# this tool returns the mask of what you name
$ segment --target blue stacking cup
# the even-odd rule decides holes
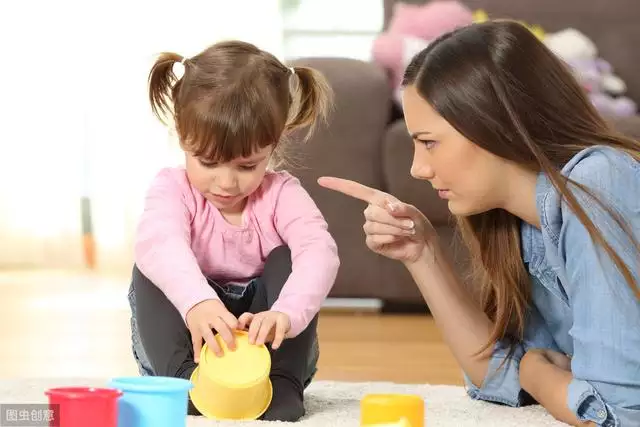
[[[119,401],[118,416],[118,427],[185,427],[188,407],[188,392],[193,386],[189,380],[169,377],[153,376],[142,376],[138,377],[121,377],[112,379],[108,386],[122,391],[122,395]]]

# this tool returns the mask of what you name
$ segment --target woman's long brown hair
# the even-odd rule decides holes
[[[494,21],[469,26],[444,35],[416,56],[407,68],[402,85],[412,85],[429,104],[462,135],[485,150],[533,171],[546,173],[555,188],[588,231],[593,240],[613,261],[636,296],[640,299],[640,288],[629,267],[604,238],[580,204],[574,190],[582,191],[608,213],[630,238],[639,255],[640,247],[624,220],[612,208],[601,203],[590,190],[560,174],[562,167],[581,150],[596,145],[613,147],[624,151],[640,162],[640,143],[615,132],[596,111],[566,65],[521,24],[509,21]],[[489,342],[478,353],[484,352],[499,339],[522,340],[526,312],[530,301],[529,277],[521,255],[520,219],[504,210],[494,209],[478,215],[456,218],[460,233],[472,256],[475,282],[481,285],[481,306],[494,325]]]

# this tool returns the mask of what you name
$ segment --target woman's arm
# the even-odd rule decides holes
[[[436,323],[442,332],[445,341],[449,346],[460,365],[474,385],[480,387],[486,376],[493,347],[491,347],[481,355],[475,355],[488,341],[492,327],[492,323],[485,314],[475,303],[454,272],[449,261],[445,256],[440,248],[431,249],[427,248],[427,252],[418,261],[406,265],[430,309]]]
[[[533,349],[528,351],[521,360],[520,367],[520,381],[523,388],[527,392],[553,416],[558,420],[573,426],[584,427],[596,426],[591,422],[580,421],[567,405],[567,390],[573,378],[570,368],[570,360],[560,353],[551,353],[546,350]],[[549,356],[555,355],[555,360]]]

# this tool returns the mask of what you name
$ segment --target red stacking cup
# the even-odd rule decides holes
[[[62,387],[49,389],[45,393],[49,398],[49,409],[54,414],[49,424],[52,427],[117,427],[118,417],[118,399],[123,393],[117,389],[105,388],[81,387]]]

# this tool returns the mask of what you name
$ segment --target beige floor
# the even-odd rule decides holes
[[[126,279],[98,277],[88,274],[74,274],[55,272],[0,272],[0,296],[3,304],[0,313],[0,377],[47,376],[84,376],[105,377],[136,374],[136,367],[130,355],[128,307],[126,301]],[[451,354],[443,343],[431,319],[426,316],[385,316],[366,314],[346,314],[324,313],[321,317],[319,331],[322,351],[318,379],[357,381],[389,381],[410,383],[461,384],[462,377]]]

